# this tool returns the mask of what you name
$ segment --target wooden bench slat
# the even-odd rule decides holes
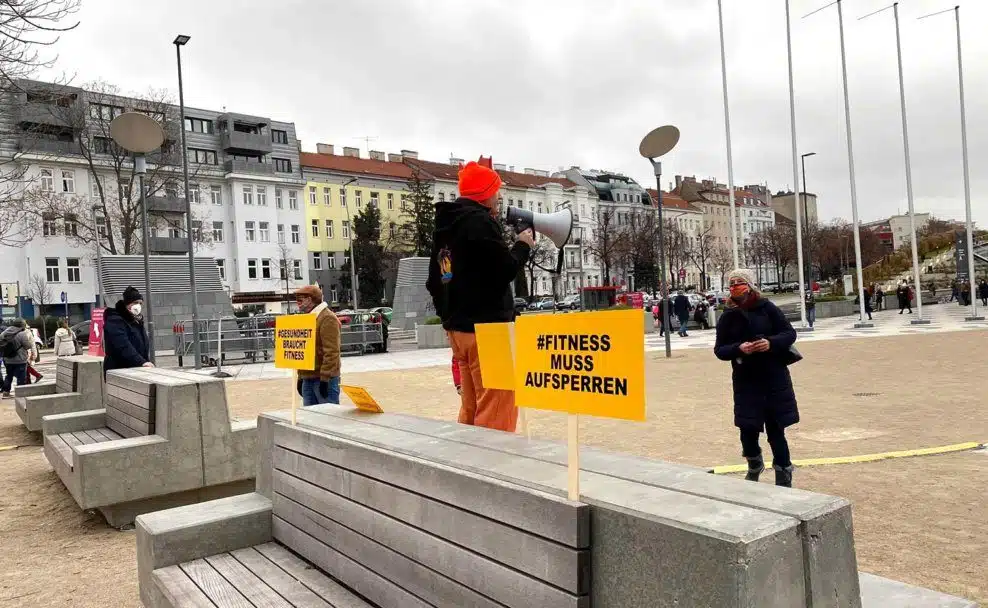
[[[322,599],[306,586],[304,582],[293,576],[256,550],[254,547],[234,551],[230,553],[235,559],[262,580],[294,606],[301,608],[334,608],[334,606]]]
[[[107,406],[105,409],[107,418],[114,420],[127,427],[143,435],[151,434],[151,426],[148,422],[140,420],[121,411],[115,408]]]
[[[124,438],[123,437],[111,429],[107,427],[102,427],[92,431],[100,434],[104,437],[104,441],[111,441],[116,440]]]
[[[82,441],[76,437],[70,432],[68,433],[64,433],[54,436],[60,439],[64,443],[69,446],[76,445],[82,445]]]
[[[174,565],[152,571],[152,578],[167,599],[174,608],[207,608],[216,606],[196,584],[179,566]]]
[[[373,606],[336,581],[332,579],[308,562],[297,556],[278,543],[271,542],[254,547],[259,553],[270,560],[324,599],[331,603],[334,608],[375,608]],[[399,600],[391,605],[407,608],[430,608],[426,603],[408,594],[385,579],[382,579],[385,585],[393,587]],[[313,538],[281,520],[275,518],[275,522],[281,522],[285,535],[296,535],[299,539],[304,538],[314,545],[322,545]],[[331,548],[327,547],[327,551],[334,555],[339,555],[341,559],[347,559]],[[354,569],[366,570],[360,565],[352,562]]]
[[[294,608],[290,604],[267,585],[268,584],[227,553],[222,553],[204,558],[221,576],[239,591],[257,608]]]
[[[104,403],[106,408],[113,408],[144,422],[153,422],[154,410],[135,404],[125,401],[113,396],[107,396]]]
[[[152,384],[144,380],[126,376],[118,375],[111,371],[106,375],[106,385],[108,392],[112,387],[117,387],[135,392],[141,393],[146,395],[150,393]]]
[[[61,378],[57,378],[55,382],[56,392],[62,393],[66,393],[75,392],[75,388],[74,384],[70,381],[65,380]]]
[[[86,431],[77,431],[72,433],[82,444],[91,444],[98,442],[90,436]]]
[[[202,558],[179,565],[183,572],[216,604],[225,608],[254,608],[246,598],[218,572]]]
[[[72,451],[69,443],[60,435],[50,435],[45,437],[45,440],[50,442],[59,454],[63,456],[64,460],[71,465],[72,461],[71,456]]]
[[[113,418],[107,415],[105,419],[106,425],[108,428],[125,438],[130,438],[143,436],[143,434],[127,426]]]
[[[144,409],[149,409],[151,402],[151,397],[149,393],[141,393],[132,391],[120,386],[107,385],[107,389],[106,393],[108,397],[112,397],[119,400],[136,405]]]

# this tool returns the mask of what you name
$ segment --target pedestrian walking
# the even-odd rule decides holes
[[[675,298],[673,304],[673,309],[676,315],[680,325],[678,333],[681,337],[688,337],[687,333],[690,314],[690,306],[689,299],[681,288]]]
[[[701,299],[694,308],[693,320],[704,330],[709,330],[710,328],[708,317],[709,306],[705,299]]]
[[[865,307],[865,311],[868,316],[868,320],[873,320],[872,316],[873,308],[871,302],[870,287],[864,291],[865,302],[864,300]],[[860,296],[856,296],[854,302],[857,306],[860,302]]]
[[[978,296],[981,300],[984,307],[988,307],[988,280],[982,278],[978,288]]]
[[[882,287],[878,286],[875,293],[875,310],[880,311],[885,309],[885,293]]]
[[[534,242],[534,230],[524,229],[511,247],[507,246],[498,220],[501,202],[498,195],[503,181],[487,159],[481,158],[481,162],[468,162],[458,173],[459,199],[437,203],[427,288],[448,335],[453,354],[459,364],[462,382],[461,405],[458,419],[460,423],[514,432],[518,415],[514,391],[484,387],[482,379],[475,329],[476,323],[509,322],[516,317],[510,285],[528,261]]]
[[[911,300],[912,298],[911,289],[905,280],[902,280],[896,291],[899,309],[899,314],[902,315],[904,310],[908,309],[908,313],[912,315]]]
[[[35,328],[28,328],[33,337],[33,353],[30,361],[28,362],[26,371],[28,384],[35,383],[43,379],[44,375],[35,368],[33,364],[40,363],[41,359],[40,349],[43,343],[39,331]]]
[[[341,353],[341,322],[323,299],[323,293],[317,285],[307,285],[298,289],[295,294],[297,308],[301,313],[316,315],[315,364],[312,370],[299,370],[296,388],[303,400],[303,407],[329,403],[339,404],[340,398]]]
[[[154,367],[150,361],[149,342],[144,323],[143,312],[143,295],[135,288],[129,285],[113,308],[107,308],[104,314],[104,373],[109,370],[142,367]]]
[[[972,295],[971,290],[971,285],[969,280],[964,280],[960,288],[961,302],[962,306],[971,306],[971,299]]]
[[[34,343],[32,334],[28,329],[27,322],[19,318],[13,320],[10,326],[0,334],[0,352],[2,356],[6,374],[2,387],[2,398],[11,398],[11,391],[15,379],[18,386],[28,384],[27,375],[27,368],[34,356]]]
[[[63,319],[55,333],[54,342],[54,353],[56,357],[71,356],[76,354],[78,349],[77,342],[77,336],[71,329],[67,320]]]
[[[813,328],[815,321],[815,295],[812,289],[806,291],[804,300],[805,304],[808,327]]]
[[[776,486],[792,487],[793,468],[784,429],[800,421],[791,377],[787,366],[800,358],[792,347],[796,339],[796,333],[783,313],[768,298],[763,298],[755,285],[754,274],[750,269],[734,269],[729,274],[730,297],[717,324],[714,352],[718,359],[731,362],[734,403],[734,423],[740,430],[742,453],[748,464],[746,479],[757,482],[765,467],[759,440],[760,433],[764,430],[772,451]]]

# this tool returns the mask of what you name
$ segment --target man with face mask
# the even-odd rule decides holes
[[[140,367],[154,367],[150,361],[148,336],[145,329],[143,315],[143,295],[135,288],[129,285],[123,293],[123,298],[116,303],[115,307],[106,309],[104,319],[104,370]]]
[[[340,359],[341,330],[340,321],[324,301],[321,289],[315,285],[306,285],[297,290],[295,294],[297,307],[301,313],[316,315],[316,353],[314,370],[299,370],[297,389],[303,400],[303,407],[328,403],[339,404],[340,392],[341,358]]]
[[[484,388],[481,378],[479,357],[474,327],[476,323],[511,322],[516,314],[510,285],[528,260],[535,235],[531,230],[524,230],[512,247],[506,246],[499,221],[500,205],[498,193],[502,183],[499,174],[491,168],[491,160],[482,158],[480,162],[468,162],[458,173],[459,198],[454,201],[438,203],[427,287],[432,297],[436,312],[442,320],[461,374],[461,406],[458,422],[513,432],[516,426],[518,412],[514,402],[514,391]]]

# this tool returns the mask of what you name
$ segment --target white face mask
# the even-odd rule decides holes
[[[127,309],[136,317],[140,317],[142,312],[142,305],[138,303],[132,305]]]

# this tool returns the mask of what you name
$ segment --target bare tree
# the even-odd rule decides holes
[[[284,282],[285,292],[286,312],[291,312],[291,305],[292,299],[290,289],[290,283],[291,273],[293,272],[295,259],[292,254],[290,248],[284,243],[279,243],[279,260],[278,260],[280,275],[280,279]]]
[[[766,257],[774,266],[780,283],[784,281],[788,267],[796,260],[795,227],[788,225],[778,224],[759,232],[759,242]]]
[[[603,280],[602,285],[610,285],[612,267],[618,263],[623,245],[623,236],[617,224],[617,213],[611,206],[599,205],[596,215],[592,217],[593,224],[591,230],[592,236],[584,242],[589,253],[602,265]]]
[[[51,287],[44,276],[37,274],[33,274],[30,279],[27,286],[27,296],[38,306],[42,323],[43,342],[47,344],[47,307],[52,304],[53,296]]]
[[[710,267],[720,274],[720,282],[723,287],[726,275],[733,268],[733,253],[728,245],[723,240],[715,239],[712,244],[709,254],[709,259]]]
[[[535,272],[539,267],[548,268],[555,265],[556,257],[556,252],[550,240],[541,234],[537,234],[534,245],[531,249],[530,255],[526,265],[529,277],[529,294],[534,295],[536,292],[535,288],[536,278]]]
[[[709,288],[709,272],[711,265],[713,256],[713,252],[718,243],[717,237],[713,235],[714,224],[710,223],[701,229],[699,233],[689,239],[687,252],[687,256],[700,271],[701,281],[701,289],[705,289]]]

